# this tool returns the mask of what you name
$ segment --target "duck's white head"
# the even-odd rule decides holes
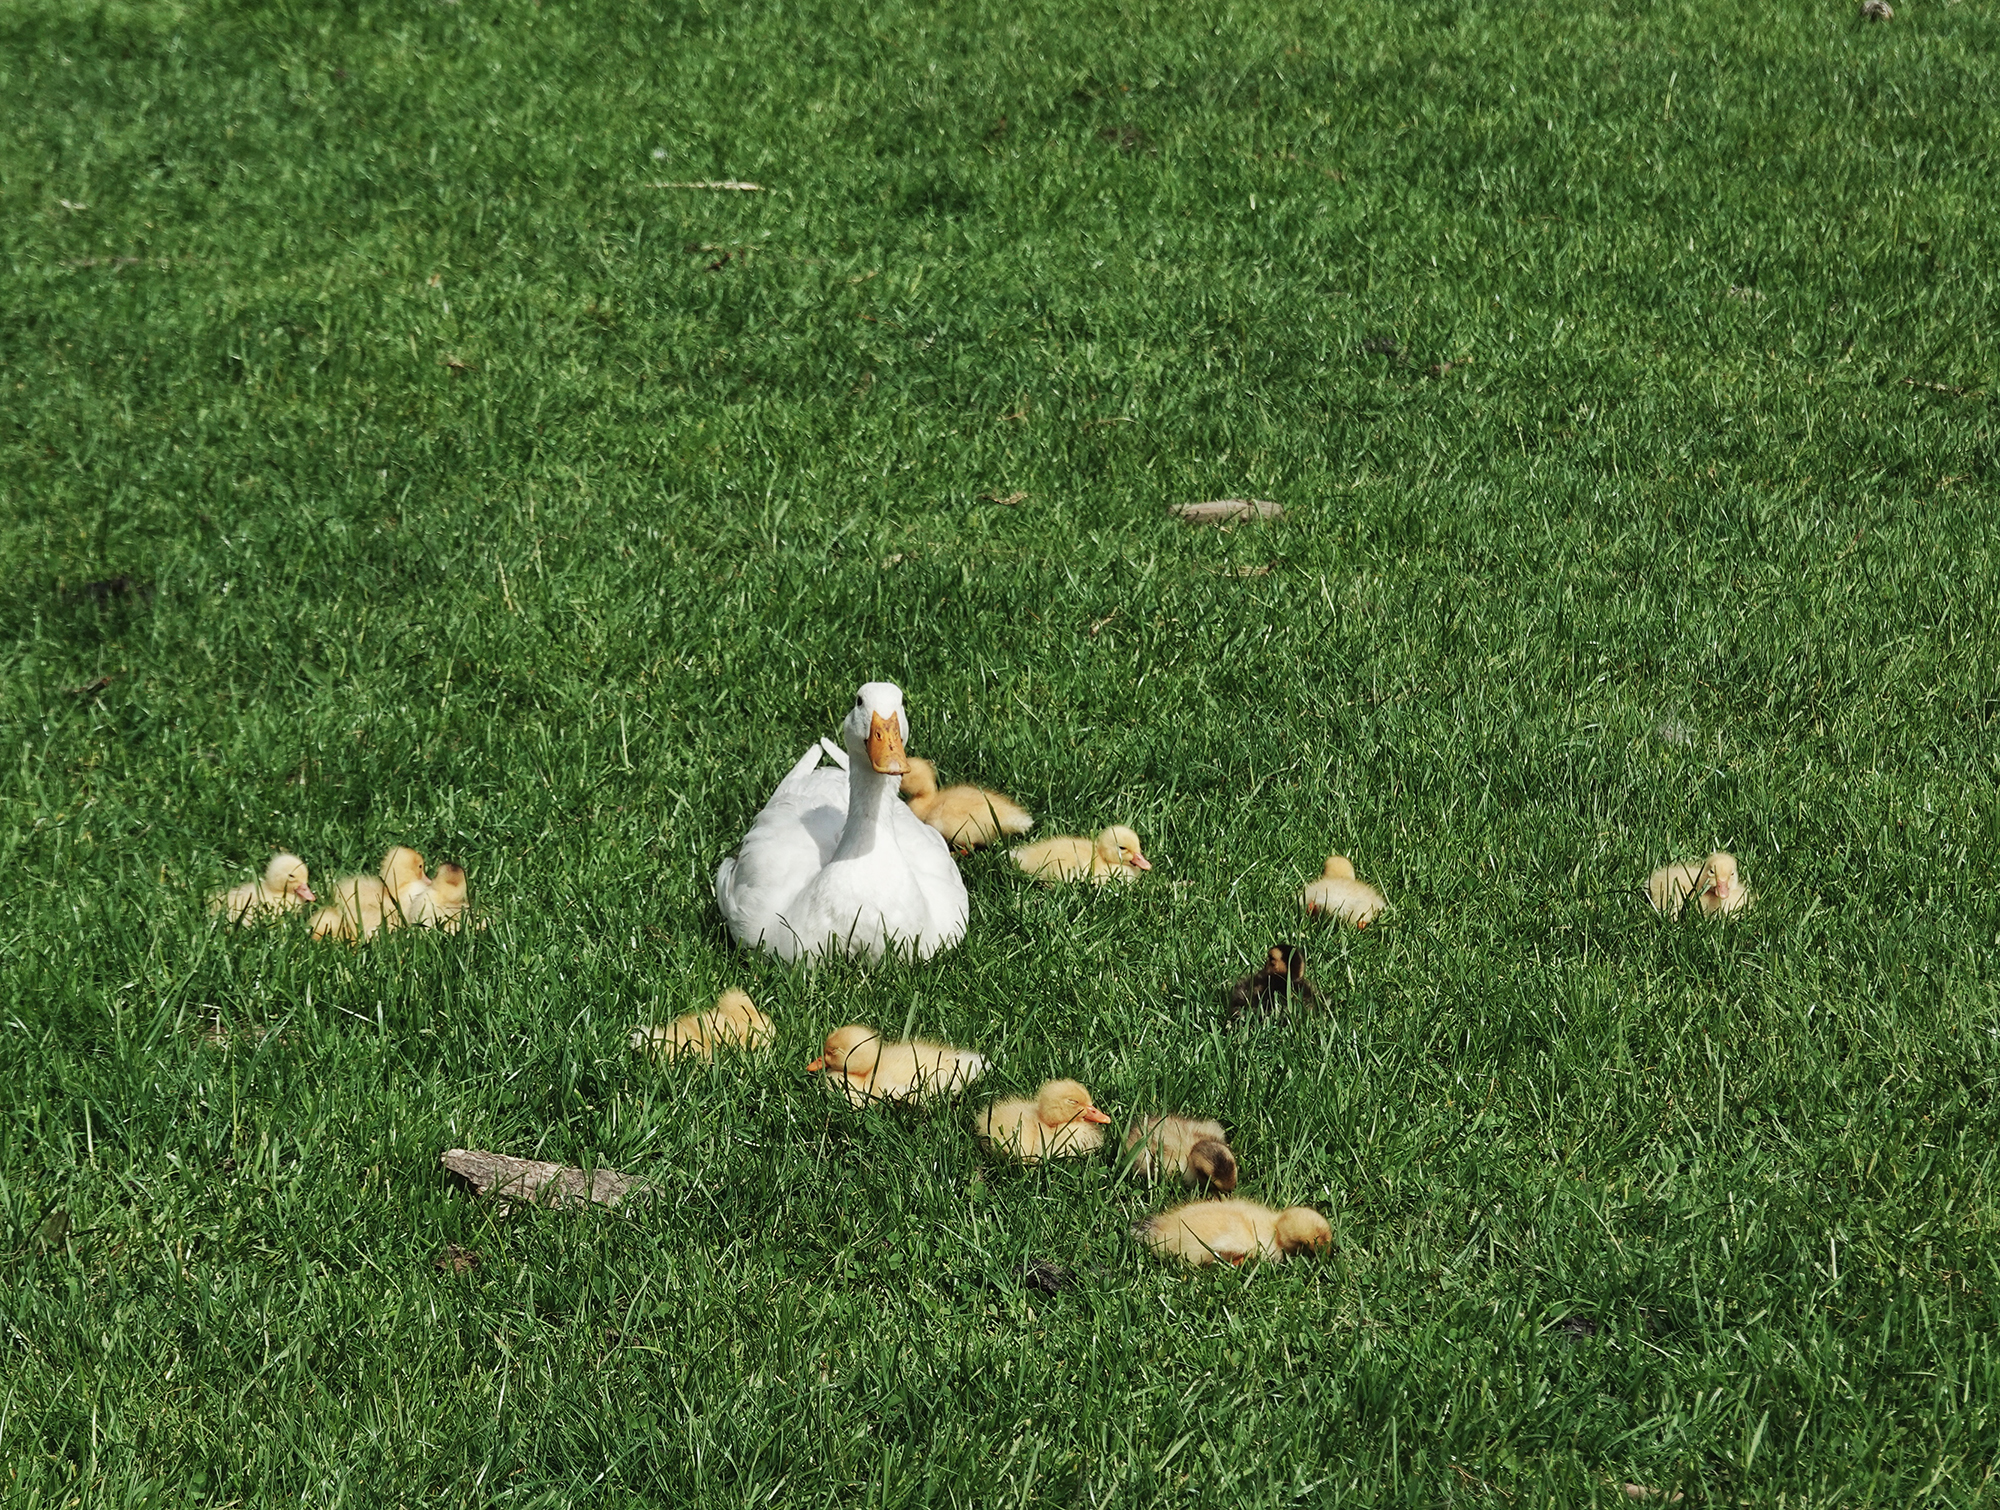
[[[900,775],[910,770],[905,748],[909,727],[900,688],[889,682],[869,682],[860,688],[843,725],[843,742],[850,755],[858,758],[865,757],[875,773]]]

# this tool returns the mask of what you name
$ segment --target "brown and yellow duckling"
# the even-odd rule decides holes
[[[1129,1156],[1128,1169],[1134,1177],[1149,1185],[1159,1179],[1176,1175],[1190,1188],[1228,1195],[1238,1184],[1238,1164],[1220,1122],[1169,1115],[1140,1117],[1128,1130],[1123,1144]]]
[[[1264,968],[1241,979],[1232,987],[1229,997],[1229,1026],[1233,1027],[1246,1022],[1277,1022],[1283,1020],[1292,1003],[1307,1009],[1316,1009],[1321,1001],[1318,992],[1306,978],[1304,951],[1297,945],[1273,943]]]

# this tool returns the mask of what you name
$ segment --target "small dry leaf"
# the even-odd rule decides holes
[[[996,492],[981,495],[983,499],[1002,506],[1014,506],[1028,499],[1029,495],[1024,491],[1016,491],[1003,496]]]
[[[1029,1258],[1023,1267],[1022,1278],[1025,1285],[1048,1295],[1055,1295],[1076,1285],[1075,1273],[1067,1266],[1052,1260]]]
[[[434,1263],[440,1271],[454,1275],[464,1274],[478,1267],[482,1261],[481,1255],[455,1243],[448,1243],[446,1249],[435,1258]]]
[[[1115,146],[1122,154],[1129,155],[1140,153],[1152,154],[1155,150],[1149,136],[1137,127],[1128,126],[1119,128],[1107,127],[1097,133],[1098,138]]]
[[[1285,511],[1279,504],[1268,500],[1227,499],[1169,506],[1171,512],[1190,525],[1215,525],[1251,520],[1267,520],[1282,517]]]
[[[427,281],[427,286],[431,288],[440,288],[442,281],[442,274],[433,273]]]
[[[108,674],[83,685],[64,689],[65,695],[75,698],[94,698],[110,687],[114,678]]]
[[[84,583],[76,591],[77,596],[86,596],[99,604],[126,599],[149,600],[155,595],[152,583],[124,574],[113,577]]]
[[[886,570],[895,567],[910,558],[904,553],[894,553],[884,558],[880,564],[882,569]]]
[[[74,213],[80,213],[88,210],[88,205],[83,203],[70,201],[66,199],[59,199],[58,203],[62,209]]]
[[[441,364],[454,373],[460,373],[473,370],[473,366],[461,357],[454,355],[446,355],[441,360]]]

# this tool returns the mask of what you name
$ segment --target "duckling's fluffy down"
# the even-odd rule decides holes
[[[999,1100],[986,1107],[976,1120],[976,1134],[985,1147],[1033,1163],[1046,1158],[1082,1156],[1100,1149],[1104,1141],[1102,1126],[1111,1119],[1094,1105],[1089,1092],[1075,1080],[1050,1080],[1041,1086],[1036,1097]]]
[[[888,1044],[876,1030],[864,1024],[850,1024],[829,1033],[821,1055],[808,1064],[808,1073],[825,1073],[826,1082],[858,1107],[876,1101],[919,1101],[950,1094],[969,1085],[987,1070],[987,1059],[975,1052],[923,1040]]]
[[[971,785],[956,785],[939,790],[935,764],[922,758],[908,757],[909,770],[902,776],[901,789],[911,812],[946,838],[957,849],[968,850],[998,842],[1003,837],[1028,833],[1033,827],[1033,816],[1006,796]]]
[[[1753,896],[1742,879],[1736,858],[1727,852],[1714,851],[1701,861],[1686,861],[1659,867],[1649,875],[1644,891],[1654,910],[1677,919],[1691,899],[1704,917],[1729,915],[1749,906]]]
[[[1161,1257],[1178,1258],[1191,1265],[1204,1266],[1219,1261],[1240,1265],[1253,1256],[1274,1261],[1331,1247],[1331,1226],[1311,1207],[1296,1206],[1277,1211],[1250,1200],[1232,1199],[1193,1202],[1162,1213],[1134,1228],[1134,1236]]]
[[[1384,895],[1374,887],[1357,879],[1353,865],[1346,857],[1336,854],[1328,857],[1322,876],[1308,883],[1300,893],[1300,899],[1307,912],[1340,918],[1358,928],[1366,927],[1380,915],[1387,905]]]
[[[1133,880],[1153,866],[1143,854],[1137,834],[1127,826],[1113,825],[1092,839],[1075,836],[1057,836],[1013,849],[1008,853],[1018,867],[1035,880],[1052,883],[1087,880],[1094,884]]]
[[[710,1059],[720,1047],[754,1049],[769,1046],[775,1034],[770,1018],[757,1009],[747,993],[733,988],[722,992],[710,1012],[685,1014],[667,1025],[644,1026],[634,1029],[629,1040],[635,1050],[654,1053],[663,1058],[690,1057]]]
[[[317,899],[310,887],[308,867],[299,857],[287,851],[273,855],[260,879],[215,892],[209,897],[209,910],[232,923],[256,923],[296,910]]]

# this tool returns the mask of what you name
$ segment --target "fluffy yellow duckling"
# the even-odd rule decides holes
[[[692,1057],[711,1059],[718,1047],[756,1049],[769,1046],[775,1033],[770,1019],[755,1007],[750,995],[734,987],[721,993],[710,1012],[685,1014],[669,1025],[634,1028],[629,1040],[635,1050],[654,1053],[663,1058]]]
[[[1749,906],[1753,897],[1740,875],[1736,859],[1727,852],[1715,851],[1699,862],[1683,862],[1660,867],[1650,874],[1644,890],[1653,909],[1677,920],[1690,897],[1697,901],[1703,916],[1727,915]]]
[[[965,851],[998,842],[1003,836],[1023,835],[1034,827],[1032,816],[1006,796],[971,785],[956,785],[939,790],[935,764],[923,758],[907,757],[909,769],[902,775],[900,788],[913,815],[940,832],[955,849]]]
[[[1069,1157],[1091,1153],[1103,1145],[1102,1126],[1112,1119],[1094,1105],[1088,1091],[1075,1080],[1053,1080],[1043,1083],[1034,1099],[1020,1098],[993,1102],[979,1115],[976,1130],[982,1144],[993,1150],[1009,1153],[1031,1164],[1047,1157]]]
[[[1116,824],[1103,830],[1094,840],[1072,836],[1055,837],[1010,850],[1010,856],[1018,866],[1032,878],[1047,882],[1063,882],[1086,879],[1097,885],[1116,880],[1129,881],[1153,867],[1142,853],[1138,837],[1131,828]]]
[[[1301,894],[1301,900],[1308,913],[1325,913],[1352,923],[1357,928],[1366,927],[1387,907],[1386,899],[1376,888],[1356,879],[1353,865],[1346,857],[1336,854],[1328,857],[1321,877],[1307,884]]]
[[[1160,1178],[1178,1174],[1189,1188],[1212,1190],[1227,1195],[1238,1183],[1237,1160],[1228,1146],[1225,1132],[1219,1122],[1167,1115],[1142,1117],[1129,1128],[1123,1144],[1130,1155],[1129,1171],[1147,1185]]]
[[[372,939],[378,931],[400,927],[404,919],[396,901],[417,882],[428,883],[422,854],[399,845],[387,851],[376,876],[349,876],[333,883],[330,904],[315,915],[310,926],[314,937],[335,937],[352,943]]]
[[[1330,1247],[1332,1239],[1329,1223],[1311,1207],[1293,1206],[1279,1212],[1250,1200],[1233,1199],[1193,1202],[1157,1215],[1133,1229],[1135,1237],[1161,1257],[1179,1257],[1191,1265],[1204,1266],[1220,1260],[1238,1266],[1255,1256],[1273,1261]]]
[[[425,879],[420,875],[395,892],[397,911],[402,922],[414,927],[432,927],[449,932],[458,932],[469,910],[466,877],[463,868],[453,863],[441,863],[435,878]]]
[[[209,910],[233,923],[255,923],[295,910],[318,898],[310,888],[308,867],[300,858],[286,851],[273,855],[260,879],[218,891],[209,898]]]
[[[919,1100],[949,1093],[972,1083],[988,1067],[985,1058],[974,1052],[920,1040],[900,1043],[884,1042],[881,1034],[867,1025],[851,1024],[835,1030],[826,1038],[822,1054],[807,1065],[808,1073],[825,1073],[826,1079],[858,1107],[872,1100]]]

